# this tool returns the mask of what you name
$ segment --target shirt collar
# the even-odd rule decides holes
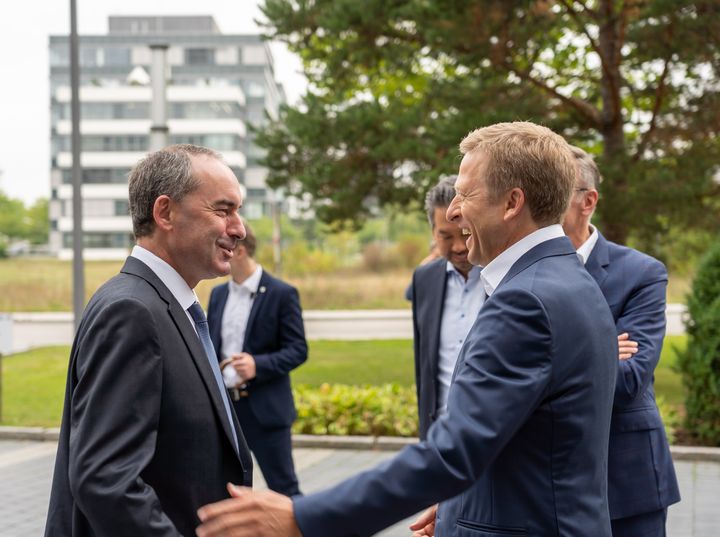
[[[509,247],[489,263],[481,272],[481,278],[484,289],[488,297],[492,295],[495,290],[500,283],[520,257],[537,245],[543,242],[556,238],[565,236],[562,227],[558,224],[554,224],[549,226],[541,228],[526,236]]]
[[[599,235],[596,228],[591,224],[589,224],[590,229],[591,233],[587,240],[577,249],[577,253],[580,258],[582,263],[586,264],[598,240]]]
[[[479,277],[479,273],[482,267],[472,265],[470,269],[467,276],[467,281],[471,281],[477,277]],[[465,281],[466,279],[457,269],[450,261],[447,261],[446,268],[446,272],[451,273],[455,273]]]
[[[257,264],[256,268],[252,274],[242,282],[238,283],[231,279],[229,282],[229,289],[233,292],[238,292],[243,288],[248,294],[254,295],[257,293],[262,273],[262,268],[260,264]]]
[[[147,265],[158,277],[168,289],[184,310],[187,310],[194,302],[198,301],[197,296],[175,269],[165,261],[150,251],[138,245],[135,245],[130,255]]]

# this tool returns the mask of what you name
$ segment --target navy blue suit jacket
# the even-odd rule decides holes
[[[252,305],[246,329],[243,350],[254,357],[256,365],[256,377],[247,383],[250,394],[248,401],[253,413],[261,425],[267,427],[290,427],[296,417],[289,372],[307,360],[307,347],[298,292],[294,287],[272,276],[263,270],[258,289]],[[208,320],[211,339],[219,357],[222,347],[221,330],[224,311],[228,296],[228,283],[223,283],[212,290],[208,307]]]
[[[415,372],[418,405],[419,435],[421,439],[425,439],[429,428],[436,418],[438,386],[437,387],[440,335],[447,278],[447,259],[441,258],[417,268],[414,272],[412,282],[407,294],[412,300]]]
[[[404,448],[395,458],[321,493],[293,499],[295,515],[303,535],[310,537],[367,536],[440,500],[435,536],[442,537],[529,535],[536,537],[610,537],[607,497],[607,449],[617,365],[616,329],[603,295],[578,258],[569,240],[563,236],[540,244],[521,257],[485,303],[460,353],[449,395],[447,411],[431,427],[425,441]]]
[[[656,403],[653,385],[655,368],[659,362],[666,326],[666,296],[667,272],[662,263],[644,253],[610,242],[600,234],[585,267],[597,282],[609,305],[619,333],[628,332],[631,339],[638,342],[638,352],[629,360],[620,361],[617,376],[610,437],[609,468],[609,498],[611,519],[623,518],[662,509],[680,499],[675,473],[661,418]]]

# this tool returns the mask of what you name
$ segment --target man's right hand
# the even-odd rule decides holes
[[[435,504],[422,513],[418,519],[409,527],[414,532],[411,537],[434,537],[435,525],[438,504]]]

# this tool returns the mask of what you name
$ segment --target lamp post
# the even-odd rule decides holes
[[[71,94],[71,112],[72,134],[71,138],[72,154],[73,214],[73,301],[74,327],[77,332],[85,302],[84,287],[83,239],[82,220],[82,180],[80,156],[81,150],[80,115],[79,82],[79,65],[76,0],[70,0],[70,72]]]

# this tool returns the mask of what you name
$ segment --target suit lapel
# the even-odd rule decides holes
[[[601,287],[606,279],[608,274],[606,268],[609,264],[609,254],[607,241],[598,230],[598,239],[585,265],[586,269],[589,273]]]
[[[141,277],[154,287],[160,296],[167,304],[169,314],[186,345],[211,400],[215,411],[228,440],[235,450],[233,437],[224,404],[204,349],[190,319],[172,294],[152,270],[139,260],[129,257],[122,271]]]
[[[258,314],[266,298],[266,292],[271,282],[269,277],[266,272],[262,270],[261,278],[259,282],[258,289],[253,300],[247,323],[242,347],[243,351],[247,352],[248,344],[248,334],[250,334]]]
[[[433,328],[433,338],[430,342],[430,350],[438,359],[430,361],[432,373],[432,378],[437,378],[439,354],[440,335],[441,331],[444,306],[444,301],[446,293],[448,275],[447,262],[439,263],[431,275],[432,281],[428,287],[431,294],[430,301],[438,306],[429,309],[432,316],[430,324]],[[442,285],[436,285],[436,281],[443,281]]]

